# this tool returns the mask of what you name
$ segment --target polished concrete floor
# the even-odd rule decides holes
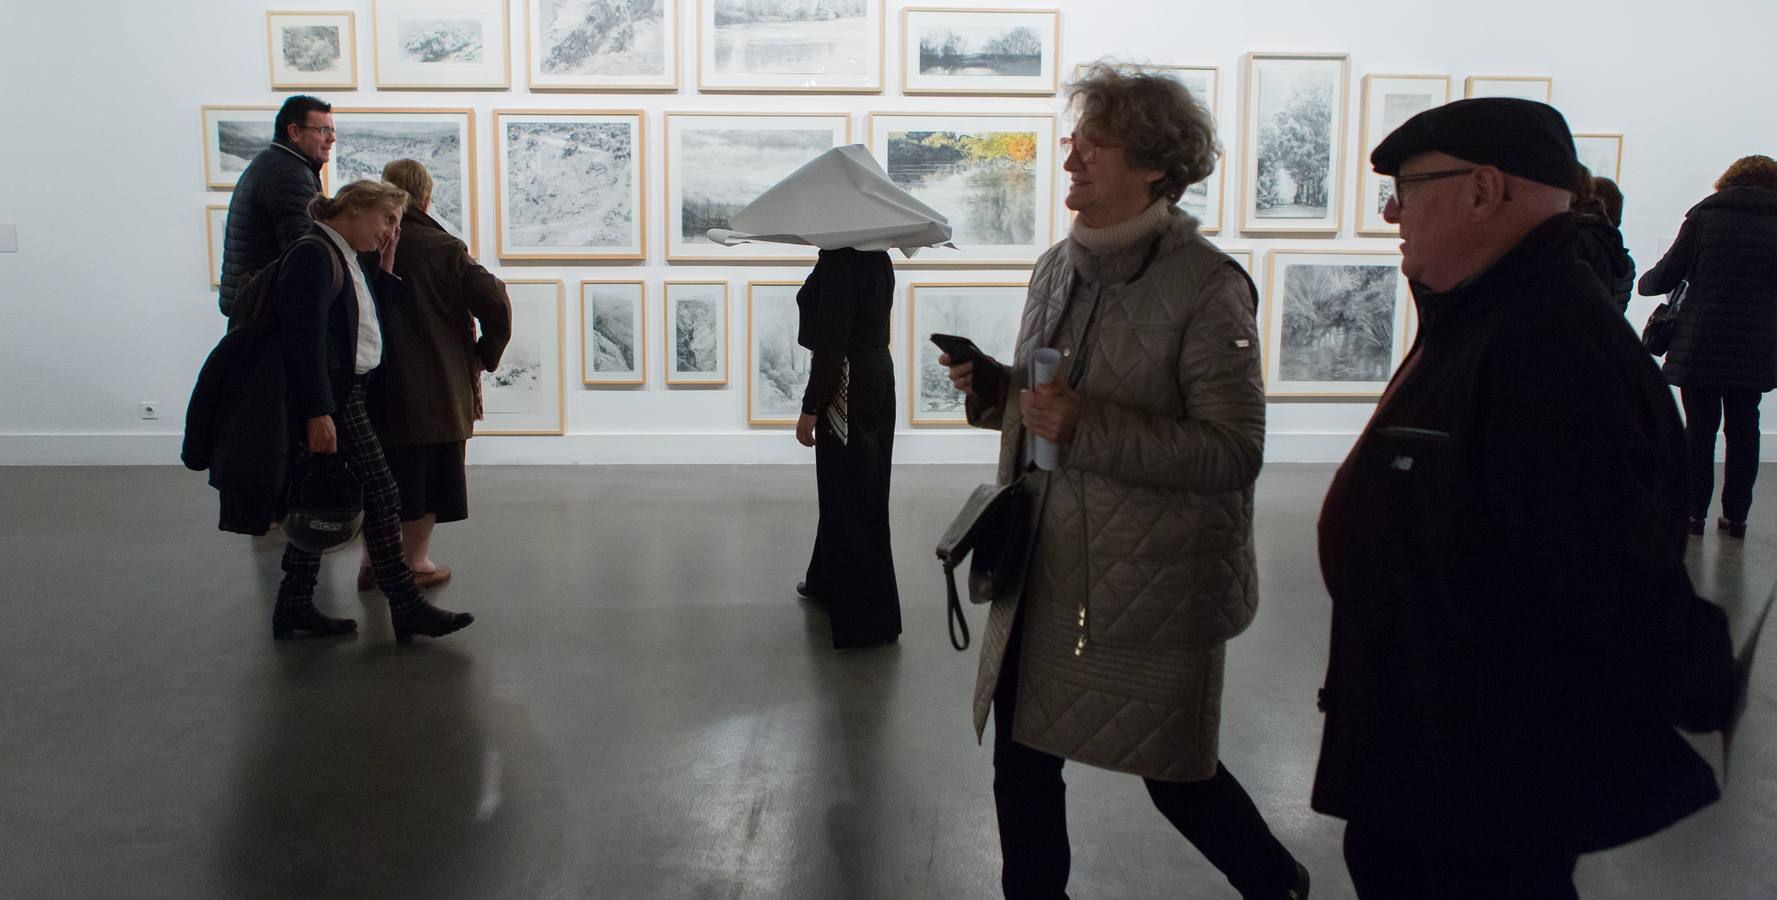
[[[967,712],[976,658],[949,649],[933,543],[969,487],[991,474],[977,467],[903,467],[896,476],[893,522],[906,628],[900,645],[836,655],[829,649],[824,611],[793,596],[813,531],[813,470],[799,467],[476,468],[470,522],[439,528],[434,556],[458,573],[434,600],[478,615],[471,629],[441,641],[395,646],[381,600],[352,590],[355,552],[328,559],[320,604],[361,620],[356,639],[274,643],[267,632],[280,545],[216,532],[214,496],[197,473],[161,468],[0,469],[0,897],[828,898],[995,898],[998,856],[990,796],[990,750],[975,743]],[[1313,699],[1324,669],[1329,607],[1315,561],[1314,523],[1330,467],[1278,465],[1262,474],[1258,523],[1263,599],[1255,626],[1230,646],[1222,751],[1281,837],[1314,872],[1316,899],[1352,897],[1340,856],[1341,823],[1310,812],[1307,802],[1321,725]],[[1590,898],[1748,898],[1777,896],[1777,661],[1765,660],[1723,801],[1655,838],[1580,862],[1581,892]],[[1235,897],[1233,890],[1157,815],[1136,778],[1069,766],[1076,900]],[[1777,472],[1765,472],[1748,541],[1693,541],[1693,577],[1740,620],[1777,578]],[[1719,761],[1718,740],[1698,744]]]

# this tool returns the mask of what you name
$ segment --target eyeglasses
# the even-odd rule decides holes
[[[317,131],[325,136],[333,137],[337,135],[336,129],[332,126],[322,126],[300,125],[296,126],[305,130]]]
[[[1398,209],[1402,204],[1403,190],[1405,185],[1431,181],[1467,175],[1476,172],[1476,168],[1444,170],[1408,175],[1393,175],[1393,194],[1392,201]]]
[[[1078,155],[1083,163],[1093,163],[1097,157],[1100,149],[1109,148],[1121,148],[1126,145],[1120,143],[1100,140],[1081,135],[1075,134],[1061,137],[1060,142],[1064,157],[1070,151]]]

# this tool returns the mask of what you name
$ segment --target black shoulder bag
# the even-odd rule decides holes
[[[1034,531],[1031,520],[1032,491],[1021,477],[1004,486],[985,484],[976,487],[935,548],[947,582],[950,640],[959,652],[968,649],[971,639],[957,589],[954,572],[965,557],[972,557],[969,575],[969,593],[972,603],[982,604],[1021,595],[1025,579],[1026,564]]]
[[[1655,356],[1661,356],[1667,353],[1674,337],[1682,304],[1688,289],[1688,280],[1682,280],[1668,295],[1668,300],[1657,306],[1650,315],[1642,331],[1642,342],[1649,353]]]

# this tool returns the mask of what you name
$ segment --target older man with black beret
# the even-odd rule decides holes
[[[1547,104],[1492,98],[1460,101],[1416,115],[1376,147],[1371,164],[1396,183],[1384,217],[1400,225],[1403,259],[1422,323],[1415,344],[1328,492],[1319,528],[1322,572],[1334,604],[1329,667],[1322,695],[1325,729],[1313,797],[1315,810],[1346,819],[1345,856],[1361,898],[1572,898],[1576,857],[1654,833],[1718,798],[1713,772],[1675,729],[1716,730],[1726,722],[1733,684],[1725,617],[1695,594],[1685,569],[1684,438],[1671,395],[1633,333],[1577,255],[1575,217],[1567,212],[1579,169],[1566,121]]]

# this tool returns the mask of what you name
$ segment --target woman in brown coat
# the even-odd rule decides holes
[[[464,245],[427,214],[434,182],[424,166],[415,160],[396,160],[384,167],[383,178],[411,195],[402,220],[394,272],[405,281],[405,302],[384,307],[385,365],[373,388],[371,415],[400,490],[403,545],[418,585],[424,587],[448,581],[452,572],[429,559],[429,544],[435,523],[457,521],[467,518],[465,446],[479,413],[480,373],[496,369],[511,333],[511,309],[503,283],[474,261]],[[361,567],[358,586],[364,591],[373,586]]]
[[[1265,413],[1256,322],[1256,292],[1241,268],[1198,233],[1195,221],[1173,206],[1186,187],[1211,175],[1217,155],[1214,121],[1181,84],[1167,77],[1096,67],[1069,91],[1078,122],[1064,168],[1072,175],[1066,203],[1078,213],[1070,236],[1036,263],[1012,365],[952,366],[951,379],[966,393],[970,423],[1002,431],[999,477],[1002,483],[1028,470],[1027,435],[1059,445],[1059,466],[1030,473],[1036,531],[1024,596],[991,606],[974,696],[978,736],[991,709],[994,721],[994,791],[1003,858],[1002,883],[1007,898],[1062,898],[1070,867],[1061,770],[1067,759],[1140,775],[1159,810],[1248,898],[1306,898],[1308,874],[1272,834],[1250,798],[1219,760],[1217,744],[1225,642],[1250,624],[1258,602],[1252,532],[1253,485],[1262,462]],[[1054,381],[1027,391],[1032,353],[1043,346],[1062,350],[1063,364]]]

